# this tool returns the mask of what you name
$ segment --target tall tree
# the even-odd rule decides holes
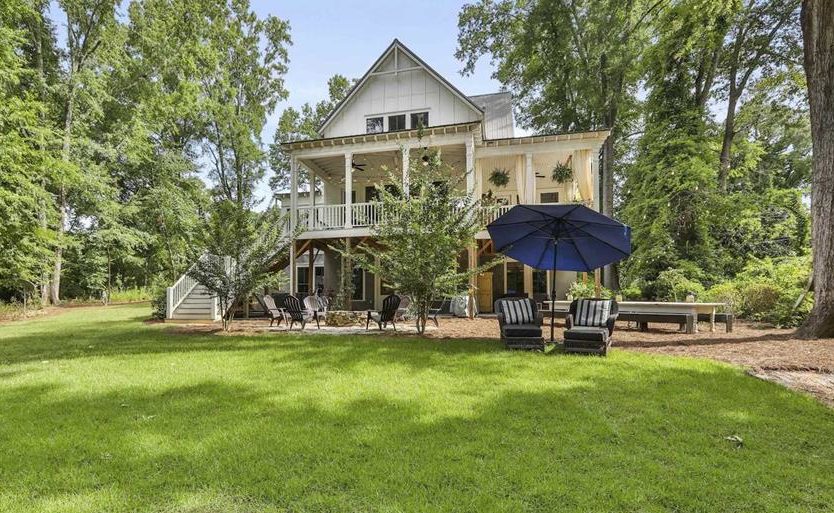
[[[814,306],[809,316],[798,332],[803,338],[834,337],[834,245],[834,165],[834,137],[830,134],[834,123],[834,3],[829,0],[803,0],[801,15],[801,24],[804,40],[804,64],[807,80],[810,109],[813,150],[813,172],[811,189]]]
[[[109,29],[115,24],[115,7],[118,1],[110,0],[63,0],[59,3],[66,15],[66,75],[64,79],[64,95],[61,157],[65,164],[63,176],[56,185],[58,202],[59,217],[56,224],[58,241],[54,257],[54,264],[50,289],[50,298],[53,303],[60,302],[60,286],[62,273],[64,236],[69,216],[69,189],[72,185],[73,173],[69,172],[73,165],[72,145],[74,138],[73,132],[76,121],[77,96],[81,85],[86,85],[95,78],[91,70],[95,62],[96,54],[100,49]]]
[[[261,20],[250,8],[248,0],[235,0],[216,8],[209,8],[210,16],[205,35],[205,51],[200,53],[197,63],[201,68],[201,91],[205,103],[206,119],[203,148],[211,163],[210,175],[216,183],[215,196],[234,202],[244,209],[252,208],[257,202],[254,193],[256,184],[263,178],[265,171],[265,155],[261,147],[261,133],[268,113],[274,109],[276,104],[287,96],[283,76],[286,72],[288,59],[287,47],[290,43],[289,23],[271,15]]]
[[[315,138],[319,136],[318,130],[326,117],[347,94],[351,86],[351,82],[344,76],[337,74],[328,79],[328,98],[313,105],[306,103],[299,110],[289,107],[282,112],[274,135],[273,142],[270,148],[270,165],[274,173],[270,180],[270,186],[274,191],[285,190],[290,186],[290,158],[281,148],[281,143]],[[299,179],[299,186],[309,185],[309,178],[303,169]]]
[[[731,151],[736,132],[736,116],[739,102],[751,81],[763,75],[767,76],[779,68],[797,62],[799,54],[799,42],[797,22],[800,0],[747,0],[743,7],[736,12],[729,15],[733,21],[720,62],[722,75],[721,80],[726,88],[727,105],[724,126],[718,178],[721,190],[727,190],[729,173],[731,165]]]
[[[54,220],[55,212],[46,184],[51,180],[51,170],[56,167],[53,154],[48,148],[54,141],[55,134],[45,116],[47,106],[43,101],[42,77],[31,68],[27,58],[38,59],[35,49],[28,47],[28,24],[35,24],[42,28],[41,13],[26,2],[11,0],[0,5],[0,248],[0,286],[18,291],[25,302],[32,295],[44,272],[48,270],[49,256],[55,240],[45,227],[45,223]]]

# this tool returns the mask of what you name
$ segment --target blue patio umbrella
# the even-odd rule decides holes
[[[631,228],[581,204],[558,204],[554,205],[517,205],[486,227],[497,251],[518,261],[537,269],[589,272],[627,257],[631,252]],[[551,304],[551,341],[553,341],[555,311]],[[551,300],[555,300],[555,278],[551,288]]]

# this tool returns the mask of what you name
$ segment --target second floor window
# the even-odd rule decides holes
[[[388,131],[397,131],[406,129],[406,117],[404,113],[399,115],[393,115],[388,117]]]
[[[429,112],[421,112],[417,113],[411,113],[411,128],[415,129],[423,127],[424,128],[429,126]]]
[[[372,118],[366,118],[366,133],[371,134],[384,132],[383,121],[383,117],[376,117]]]

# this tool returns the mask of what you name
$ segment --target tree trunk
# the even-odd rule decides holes
[[[722,148],[720,155],[720,164],[718,177],[719,187],[721,191],[726,191],[728,183],[728,176],[731,164],[730,160],[731,149],[735,134],[734,124],[738,98],[737,92],[731,89],[728,101],[727,112],[725,121]]]
[[[65,185],[61,183],[58,196],[59,206],[59,216],[57,228],[57,243],[55,251],[55,258],[53,270],[52,281],[50,285],[52,303],[57,305],[60,301],[60,287],[62,268],[62,262],[63,240],[68,213],[68,208]],[[71,131],[73,119],[74,97],[74,81],[71,75],[69,81],[69,87],[67,99],[62,151],[62,160],[67,164],[70,160]]]
[[[614,160],[614,135],[608,137],[603,145],[602,172],[602,213],[610,217],[614,217],[614,168],[613,164]],[[619,290],[618,264],[612,264],[604,267],[603,274],[603,285],[610,290]]]
[[[808,318],[796,333],[802,338],[834,337],[834,246],[834,165],[834,139],[831,135],[831,129],[834,125],[834,2],[827,0],[803,0],[801,16],[801,22],[804,39],[804,65],[808,86],[813,152],[813,170],[811,200],[814,295],[814,306]]]

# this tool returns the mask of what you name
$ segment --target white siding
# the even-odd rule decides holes
[[[429,111],[429,126],[434,126],[477,121],[481,115],[441,83],[423,69],[391,74],[372,76],[335,117],[323,133],[323,137],[337,137],[366,133],[366,118],[376,115],[384,116],[387,130],[387,116],[394,114],[406,114],[406,124],[410,123],[410,113]],[[405,56],[401,51],[399,59],[400,68],[417,65],[410,62],[403,62]],[[387,59],[381,66],[387,65]]]

